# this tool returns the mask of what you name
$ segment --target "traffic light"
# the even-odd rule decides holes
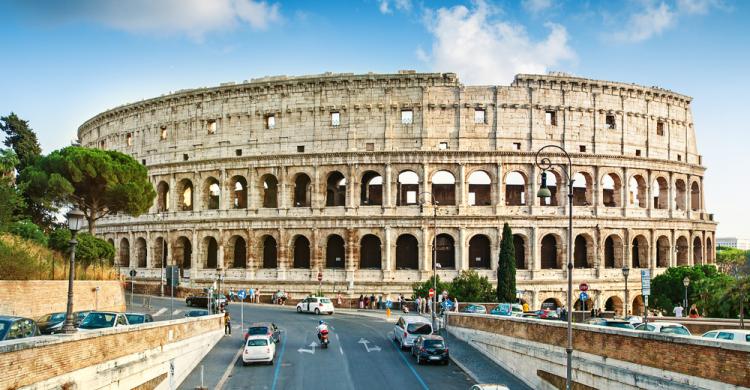
[[[179,268],[180,267],[171,265],[166,267],[166,273],[167,285],[175,287],[179,286]]]

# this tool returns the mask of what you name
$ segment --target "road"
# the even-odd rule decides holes
[[[179,389],[194,389],[201,384],[200,373],[202,364],[204,375],[204,386],[213,390],[221,382],[223,389],[371,389],[377,387],[385,390],[406,389],[469,389],[473,383],[469,376],[452,362],[448,365],[418,365],[407,351],[400,351],[393,341],[393,324],[379,318],[339,313],[332,316],[320,316],[296,313],[291,306],[281,307],[245,304],[244,315],[245,325],[257,321],[272,321],[282,330],[281,342],[277,346],[277,356],[273,365],[242,366],[238,353],[243,345],[240,324],[240,304],[235,303],[228,305],[233,323],[232,335],[222,339],[203,360],[181,385]],[[333,334],[329,350],[318,349],[315,329],[319,319],[324,319],[330,326]],[[169,319],[170,305],[169,299],[152,297],[151,304],[158,320]],[[174,299],[174,317],[179,319],[187,308],[182,300]],[[141,305],[135,305],[131,310],[143,312]],[[140,297],[136,296],[136,304],[140,302]]]

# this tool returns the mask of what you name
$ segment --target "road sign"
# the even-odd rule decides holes
[[[318,272],[317,279],[320,283],[322,281],[323,277],[323,276],[322,272]]]
[[[435,290],[431,288],[430,288],[428,292],[428,294],[430,298],[434,297],[435,293]]]
[[[581,292],[580,295],[580,299],[583,301],[587,300],[589,297],[587,293],[585,292]]]
[[[135,277],[137,273],[138,272],[134,269],[131,269],[129,273],[130,277]]]
[[[579,285],[579,290],[583,292],[588,291],[589,287],[587,283],[584,282]]]
[[[645,297],[646,296],[650,295],[650,270],[646,269],[641,270],[642,293]]]
[[[237,293],[237,296],[242,300],[244,300],[246,296],[246,291],[244,289],[240,289]]]

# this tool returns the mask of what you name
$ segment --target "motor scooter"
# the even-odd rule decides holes
[[[322,330],[319,334],[318,336],[321,344],[321,348],[327,348],[329,343],[329,341],[328,330]]]

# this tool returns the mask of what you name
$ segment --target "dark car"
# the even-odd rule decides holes
[[[63,326],[66,318],[66,312],[59,312],[57,313],[52,313],[45,315],[41,317],[37,320],[37,325],[41,334],[52,334],[61,332]]]
[[[36,323],[31,319],[13,316],[0,316],[0,341],[12,340],[37,336],[40,334]]]
[[[277,326],[273,323],[269,322],[261,322],[257,323],[253,323],[249,325],[248,330],[245,334],[245,340],[249,336],[260,335],[264,335],[268,336],[272,338],[274,342],[278,343],[280,340],[280,331]]]
[[[443,337],[436,335],[422,335],[417,338],[414,343],[411,350],[412,355],[416,357],[417,364],[421,364],[424,362],[440,362],[443,364],[448,364],[449,360],[449,352],[444,340]]]
[[[206,310],[190,310],[185,312],[185,317],[196,317],[205,316],[209,315],[209,312]]]
[[[91,314],[91,310],[87,310],[85,311],[81,311],[75,312],[73,313],[75,317],[75,327],[79,327],[81,323],[90,312]]]
[[[188,306],[203,307],[208,308],[209,302],[209,295],[201,295],[199,296],[190,296],[186,297],[186,305]],[[219,305],[224,304],[226,307],[229,303],[224,294],[213,294],[212,305],[214,309]]]
[[[125,313],[126,316],[130,325],[140,324],[154,322],[153,318],[151,314],[135,313]]]

